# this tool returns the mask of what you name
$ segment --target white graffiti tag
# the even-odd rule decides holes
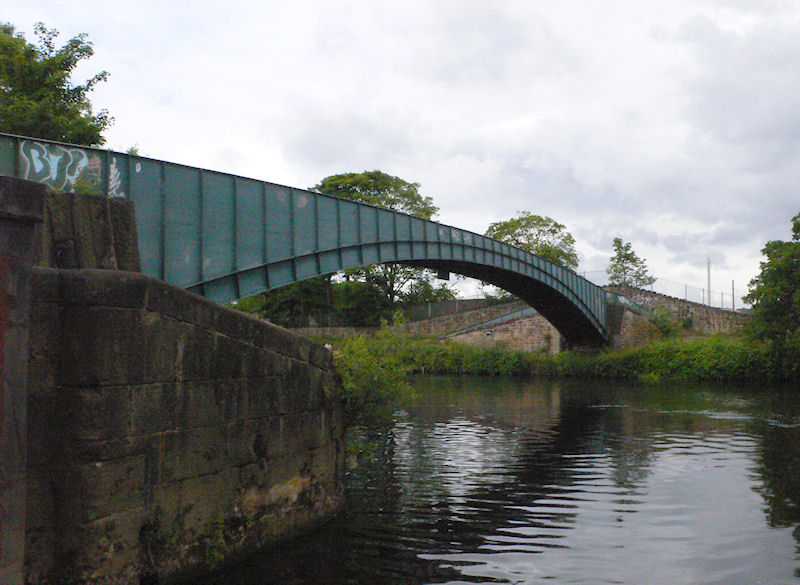
[[[108,196],[124,198],[125,194],[122,188],[122,177],[117,163],[117,159],[113,157],[110,164],[109,173]]]
[[[74,186],[75,182],[81,174],[89,165],[90,161],[85,151],[77,148],[66,148],[58,145],[27,141],[23,141],[20,146],[20,150],[22,166],[22,178],[46,184],[56,189],[65,190]]]

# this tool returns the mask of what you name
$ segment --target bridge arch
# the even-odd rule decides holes
[[[92,169],[99,193],[131,199],[135,203],[142,272],[222,303],[339,270],[383,263],[401,263],[458,273],[488,282],[515,294],[539,311],[572,343],[598,345],[606,341],[606,291],[569,270],[513,246],[465,230],[365,204],[257,180],[127,154],[0,134],[0,172],[46,183],[56,181],[57,187],[68,191],[79,174],[68,169]],[[68,154],[71,164],[62,174],[59,165]],[[36,166],[26,159],[35,152]]]

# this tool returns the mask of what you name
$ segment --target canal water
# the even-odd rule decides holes
[[[244,585],[360,585],[445,583],[686,585],[711,584],[740,585],[800,583],[800,389],[746,388],[683,385],[637,386],[588,381],[520,381],[479,378],[422,377],[414,380],[415,396],[390,429],[369,438],[373,450],[348,472],[348,505],[334,522],[302,541],[250,560],[247,565],[204,582]]]

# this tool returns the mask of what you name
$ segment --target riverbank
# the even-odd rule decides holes
[[[398,335],[390,329],[383,328],[374,336],[357,336],[325,340],[333,346],[335,366],[341,378],[346,411],[346,426],[382,424],[390,420],[411,390],[406,380],[409,374],[434,374],[529,378],[586,378],[628,380],[646,384],[675,381],[687,382],[714,381],[781,383],[800,380],[800,344],[789,345],[781,359],[768,342],[754,340],[742,335],[718,335],[691,339],[672,337],[640,347],[621,350],[574,350],[553,354],[505,349],[500,345],[477,347],[446,340]]]
[[[355,354],[380,360],[391,359],[392,363],[410,373],[534,377],[586,377],[651,380],[675,379],[720,380],[747,380],[768,379],[778,381],[800,378],[800,360],[787,356],[781,369],[768,343],[737,336],[720,335],[693,339],[670,339],[654,342],[642,347],[622,350],[575,350],[552,354],[505,349],[501,346],[479,347],[464,345],[457,342],[383,334],[377,336],[330,340],[340,355],[351,359]],[[800,351],[789,349],[790,353],[800,358]]]
[[[690,381],[792,381],[800,379],[800,347],[790,347],[782,360],[777,357],[768,342],[752,340],[746,337],[720,335],[694,339],[673,338],[626,350],[576,350],[552,354],[504,349],[500,346],[478,347],[434,339],[398,336],[387,329],[372,337],[358,336],[333,340],[336,367],[342,377],[350,421],[361,422],[370,418],[384,418],[391,413],[407,389],[404,379],[410,373],[554,378],[559,377],[577,377],[634,380],[647,383],[675,380]]]

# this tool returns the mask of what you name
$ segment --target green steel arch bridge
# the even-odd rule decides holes
[[[0,134],[0,173],[47,184],[56,189],[90,191],[97,194],[130,199],[135,203],[142,272],[221,303],[340,270],[381,263],[401,263],[465,275],[499,286],[527,302],[552,323],[570,344],[600,346],[608,341],[607,306],[618,302],[617,297],[569,270],[516,247],[465,230],[364,204],[267,182],[161,161],[135,155],[10,135]]]

